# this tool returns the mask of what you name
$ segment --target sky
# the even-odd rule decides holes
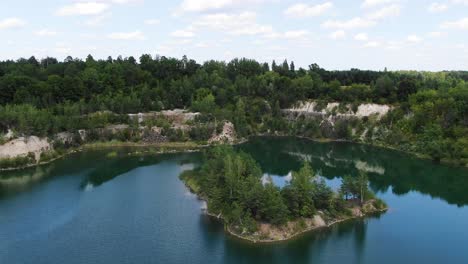
[[[314,62],[327,69],[346,69],[355,68],[377,70],[427,70],[431,71],[450,70],[468,70],[468,0],[440,0],[436,2],[420,0],[204,0],[31,0],[0,0],[0,60],[52,56],[62,60],[68,56],[84,58],[90,53],[95,58],[139,56],[143,54],[159,55],[180,58],[185,55],[200,62],[212,59],[219,60],[230,60],[237,57],[251,58],[264,62],[291,60],[298,66],[306,68]]]

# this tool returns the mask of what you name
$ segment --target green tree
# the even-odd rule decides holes
[[[314,173],[309,163],[305,163],[303,167],[297,172],[293,172],[292,177],[290,184],[283,188],[282,193],[283,197],[287,204],[289,210],[293,216],[298,217],[311,217],[315,212],[315,207],[313,198],[314,192],[314,185],[313,181],[315,177]]]

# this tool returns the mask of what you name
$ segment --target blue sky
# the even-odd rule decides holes
[[[269,62],[274,59],[280,61],[286,59],[294,61],[296,65],[304,67],[314,62],[328,69],[344,69],[355,68],[381,70],[386,67],[392,70],[468,70],[468,0],[441,0],[436,2],[419,0],[298,0],[174,0],[170,1],[134,0],[1,0],[0,5],[0,59],[16,59],[33,55],[37,57],[54,56],[61,60],[68,55],[83,58],[90,54],[97,58],[115,57],[119,55],[139,57],[143,53],[164,55],[181,58],[184,54],[201,62],[208,59],[229,60],[235,57],[246,57]]]

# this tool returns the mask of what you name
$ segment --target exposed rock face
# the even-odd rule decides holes
[[[63,144],[69,144],[73,142],[73,137],[75,136],[71,133],[69,132],[62,132],[55,135],[55,140],[62,143]]]
[[[387,114],[392,108],[388,105],[368,104],[355,105],[354,107],[350,104],[330,103],[321,105],[314,101],[300,103],[298,106],[288,109],[283,109],[282,111],[283,115],[288,121],[293,122],[304,120],[317,124],[323,137],[330,138],[347,138],[343,135],[350,134],[345,129],[351,124],[356,124],[360,119],[368,118],[377,121]],[[366,133],[359,132],[351,125],[351,136],[359,137],[363,140]]]
[[[221,133],[217,135],[215,135],[208,141],[210,144],[213,143],[221,142],[228,143],[232,143],[235,141],[236,137],[235,129],[233,124],[230,122],[225,122],[223,126],[223,129]]]
[[[81,140],[84,141],[86,140],[87,136],[87,131],[83,129],[79,129],[81,130],[78,130],[79,135]]]
[[[35,136],[31,136],[29,137],[21,137],[10,141],[0,146],[0,158],[10,158],[26,156],[30,153],[34,153],[36,161],[37,159],[38,161],[42,152],[49,151],[51,147],[50,143],[44,138],[42,139]]]
[[[150,112],[146,113],[130,114],[128,115],[131,120],[133,120],[137,119],[139,124],[146,120],[150,118],[155,118],[161,116],[163,116],[176,125],[179,124],[184,124],[188,121],[194,120],[196,116],[200,115],[200,113],[196,113],[188,112],[182,109],[176,109],[172,110],[166,110],[159,112]]]
[[[168,141],[168,139],[167,137],[162,135],[162,128],[155,126],[148,129],[144,128],[142,134],[142,141],[146,143],[159,143]]]
[[[386,105],[370,104],[363,104],[358,107],[358,111],[356,112],[356,116],[360,117],[364,117],[374,115],[381,117],[385,115],[391,110],[390,106]]]
[[[351,105],[346,105],[346,109],[343,111],[338,111],[340,104],[338,103],[328,103],[323,109],[319,109],[317,102],[311,101],[300,103],[298,107],[288,109],[284,109],[283,112],[287,114],[292,113],[307,115],[319,116],[323,116],[328,115],[334,112],[334,115],[338,117],[356,117],[360,118],[367,117],[374,115],[380,118],[387,114],[391,109],[391,107],[387,105],[369,104],[363,104],[359,105],[355,114],[351,109]]]
[[[119,132],[122,131],[123,131],[129,128],[129,125],[125,124],[118,124],[114,125],[110,125],[105,127],[105,131],[106,130],[114,134]]]
[[[328,138],[333,138],[334,136],[334,121],[332,118],[328,118],[322,120],[319,125],[323,135]]]
[[[326,223],[321,216],[317,214],[316,216],[315,214],[312,220],[313,222],[313,226],[317,226],[318,227],[322,226],[326,226]]]
[[[3,134],[3,139],[5,140],[9,140],[13,138],[14,136],[14,132],[11,130],[9,128],[7,132],[4,136]]]

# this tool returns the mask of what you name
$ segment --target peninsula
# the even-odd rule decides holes
[[[180,177],[192,192],[207,203],[206,211],[209,215],[223,220],[226,231],[235,236],[256,243],[273,242],[287,240],[305,232],[318,228],[330,226],[339,222],[388,210],[386,204],[375,196],[368,188],[368,180],[365,173],[353,176],[349,175],[344,177],[339,191],[334,191],[326,185],[325,181],[315,174],[309,163],[305,163],[298,172],[293,172],[291,181],[285,186],[281,188],[270,182],[264,182],[260,181],[262,173],[258,164],[247,154],[237,151],[232,147],[223,145],[209,149],[205,153],[205,161],[200,168],[184,172]]]

